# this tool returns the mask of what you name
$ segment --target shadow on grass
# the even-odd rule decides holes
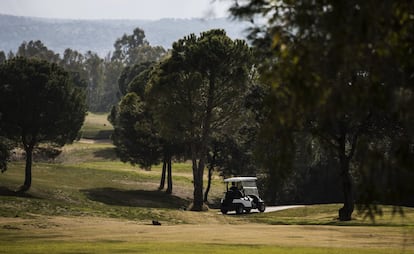
[[[10,189],[6,187],[1,187],[0,185],[0,196],[18,197],[30,198],[34,198],[38,199],[38,197],[36,197],[30,194],[25,192],[21,192],[13,190]]]
[[[111,188],[98,188],[94,189],[87,189],[82,191],[90,200],[100,202],[108,205],[125,206],[134,207],[157,208],[180,208],[188,205],[189,201],[176,196],[167,194],[163,191],[130,190],[126,190]]]
[[[113,160],[118,160],[118,157],[116,155],[115,148],[104,148],[93,152],[94,156],[98,158],[101,158],[106,160],[110,160],[115,161]]]

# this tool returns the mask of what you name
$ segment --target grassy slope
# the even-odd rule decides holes
[[[191,165],[187,163],[177,163],[173,164],[174,184],[173,195],[169,196],[157,190],[160,173],[160,166],[154,167],[152,171],[144,171],[115,159],[113,145],[106,143],[90,144],[76,143],[65,147],[63,153],[52,163],[35,162],[33,168],[33,186],[27,195],[19,196],[13,192],[23,181],[24,164],[20,162],[11,163],[8,171],[0,176],[0,253],[43,253],[48,252],[63,253],[205,253],[243,253],[414,253],[414,209],[406,209],[406,217],[392,217],[390,208],[386,208],[384,217],[377,219],[376,227],[370,226],[371,222],[356,214],[353,222],[340,224],[336,221],[337,205],[310,206],[279,212],[238,216],[222,216],[216,210],[200,213],[186,212],[181,209],[188,205],[192,196]],[[220,197],[223,190],[219,177],[215,176],[212,189],[212,197]],[[159,220],[163,223],[162,227],[147,226],[154,219]],[[338,227],[337,225],[353,225],[353,227]],[[294,226],[282,226],[285,224],[293,224]]]
[[[82,138],[93,139],[109,139],[111,134],[113,130],[113,127],[107,119],[107,114],[103,113],[96,113],[88,112],[87,116],[86,116],[84,124],[81,129],[81,136]]]
[[[24,162],[11,163],[7,172],[0,176],[0,191],[3,195],[0,200],[0,215],[6,217],[18,216],[24,218],[28,217],[32,214],[55,215],[69,216],[73,215],[94,216],[105,216],[141,220],[159,219],[175,223],[174,219],[169,215],[170,209],[178,209],[188,206],[192,194],[191,165],[187,163],[173,163],[173,179],[174,187],[172,196],[167,195],[162,191],[157,190],[161,173],[160,165],[156,166],[150,171],[145,171],[133,166],[121,162],[115,158],[113,145],[105,143],[91,144],[75,143],[64,148],[62,154],[57,158],[55,163],[49,163],[35,162],[33,166],[33,186],[26,196],[20,197],[11,192],[23,182],[24,176]],[[221,195],[222,187],[219,178],[215,177],[212,194],[215,198]],[[181,220],[179,222],[191,223],[191,221]]]

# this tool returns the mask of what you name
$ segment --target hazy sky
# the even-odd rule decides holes
[[[7,14],[21,16],[56,18],[85,19],[149,19],[172,18],[199,18],[228,17],[227,10],[232,1],[230,0],[0,0],[0,14]]]

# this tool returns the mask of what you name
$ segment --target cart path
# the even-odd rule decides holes
[[[279,211],[288,209],[304,207],[304,205],[286,205],[284,206],[270,206],[266,207],[265,212],[266,213]]]
[[[282,206],[266,206],[264,213],[267,213],[279,211],[296,208],[305,207],[304,205],[286,205]],[[258,213],[260,212],[256,209],[252,209],[251,213]],[[235,211],[229,211],[228,214],[235,214]],[[221,214],[221,212],[218,212],[218,214]]]

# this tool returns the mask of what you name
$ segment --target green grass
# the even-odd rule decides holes
[[[329,204],[327,205],[313,205],[270,213],[259,214],[255,214],[249,217],[250,220],[254,222],[263,223],[274,225],[327,225],[350,226],[409,226],[414,227],[414,208],[405,207],[403,208],[404,216],[393,212],[393,207],[389,206],[382,206],[383,216],[376,216],[374,222],[362,212],[355,211],[352,220],[348,222],[342,222],[338,221],[338,209],[343,206],[339,204]]]
[[[157,190],[161,173],[161,165],[154,166],[151,171],[142,170],[135,166],[121,162],[116,158],[113,145],[108,143],[99,143],[91,144],[75,143],[65,147],[55,163],[33,163],[33,182],[32,187],[27,196],[16,196],[11,192],[20,186],[24,178],[24,162],[18,162],[10,163],[8,171],[0,175],[0,192],[4,192],[0,199],[0,216],[9,217],[19,216],[24,217],[34,214],[71,216],[76,215],[101,216],[120,218],[150,219],[155,217],[161,219],[177,222],[169,213],[170,209],[177,209],[188,205],[191,201],[193,185],[191,163],[187,162],[173,163],[173,181],[174,185],[172,198]],[[372,221],[355,212],[352,222],[337,222],[337,211],[340,205],[317,205],[271,213],[245,215],[243,219],[251,222],[278,225],[373,225]],[[414,208],[405,208],[405,216],[393,215],[390,207],[384,207],[384,216],[376,218],[375,225],[396,226],[414,226]],[[211,192],[211,199],[217,199],[221,197],[224,189],[220,177],[215,176]]]
[[[176,209],[188,205],[189,201],[180,197],[168,195],[156,189],[159,178],[158,172],[145,172],[138,169],[134,169],[126,164],[113,162],[106,166],[102,163],[89,163],[74,165],[50,164],[36,163],[33,168],[33,185],[27,196],[5,196],[0,199],[0,216],[7,217],[28,217],[32,214],[70,216],[99,216],[140,220],[156,218],[165,220],[169,217],[163,218],[160,214],[154,215],[152,209]],[[8,183],[1,186],[10,190],[15,189],[23,180],[22,170],[25,166],[21,163],[13,163],[3,177]],[[175,183],[180,184],[180,177],[174,178]],[[184,188],[189,190],[190,186]]]
[[[5,173],[0,175],[0,217],[31,217],[31,214],[69,216],[99,216],[138,220],[145,220],[158,219],[172,223],[176,223],[177,219],[170,215],[170,209],[176,210],[189,205],[192,194],[192,178],[191,163],[173,163],[173,195],[171,196],[157,190],[161,174],[161,165],[154,166],[151,171],[145,171],[136,166],[121,162],[116,158],[113,145],[108,143],[99,143],[91,144],[76,143],[64,147],[61,155],[55,159],[55,163],[34,162],[32,169],[33,177],[32,187],[27,195],[19,196],[12,192],[24,182],[24,162],[16,162],[10,163],[9,168]],[[212,195],[221,195],[222,189],[212,190]],[[220,180],[216,178],[214,185],[220,187]],[[189,223],[185,219],[180,218],[180,222]]]
[[[410,250],[371,249],[353,248],[320,248],[298,247],[283,247],[264,245],[243,245],[221,244],[199,244],[177,243],[145,243],[107,242],[77,242],[73,243],[63,242],[46,242],[41,241],[34,243],[26,243],[22,245],[3,243],[0,253],[6,253],[10,254],[17,253],[85,253],[151,253],[157,254],[162,253],[180,254],[191,253],[218,253],[222,254],[231,253],[244,253],[253,254],[257,253],[282,254],[288,253],[293,254],[326,254],[330,253],[341,254],[357,253],[364,254],[389,254],[414,253],[414,251]]]
[[[29,192],[23,196],[12,191],[22,184],[24,177],[24,162],[14,162],[9,165],[9,170],[0,176],[0,253],[173,253],[348,253],[414,253],[414,209],[405,207],[405,217],[393,216],[391,207],[385,207],[383,217],[377,217],[375,224],[355,211],[353,221],[342,223],[336,220],[339,205],[318,205],[264,214],[258,213],[240,216],[223,216],[216,209],[201,213],[185,212],[181,210],[190,204],[193,190],[191,162],[173,163],[173,179],[174,185],[172,197],[157,189],[161,172],[161,165],[154,166],[149,172],[119,161],[115,156],[113,144],[99,143],[91,144],[75,143],[65,147],[61,155],[52,163],[34,162],[33,167],[33,184]],[[65,218],[65,220],[81,220],[87,218],[85,222],[95,217],[98,222],[106,220],[116,220],[115,227],[133,224],[131,231],[126,240],[121,236],[104,236],[94,239],[93,235],[113,230],[112,222],[102,228],[98,227],[86,233],[86,238],[72,238],[76,236],[68,233],[64,223],[55,222],[53,218]],[[226,228],[234,225],[260,225],[260,230],[265,230],[272,225],[306,225],[287,228],[273,229],[283,234],[278,237],[270,235],[266,236],[271,244],[235,244],[226,233]],[[168,235],[161,239],[156,232],[157,228],[149,227],[154,231],[149,240],[142,239],[139,230],[150,230],[133,225],[145,225],[155,219],[161,221],[164,225],[181,227],[187,224],[186,230],[191,230],[192,242],[188,243],[186,239],[172,240]],[[292,244],[315,231],[319,230],[321,242],[332,232],[343,232],[347,234],[347,240],[336,239],[331,248],[324,243],[315,247],[299,244]],[[371,235],[379,237],[385,236],[392,246],[381,250],[370,244],[365,247],[349,245],[348,241],[358,241],[361,234],[369,240]],[[209,242],[197,241],[197,234],[206,234],[197,230],[198,225],[204,225],[206,230],[212,226],[214,230],[209,233],[213,243]],[[223,187],[221,179],[216,175],[213,182],[211,197],[218,198],[222,195]],[[236,231],[238,240],[242,239],[246,231]],[[224,242],[221,236],[227,236]],[[160,230],[167,229],[162,226]],[[279,238],[288,235],[283,239]]]
[[[113,131],[113,127],[109,121],[107,120],[108,114],[106,113],[94,113],[88,112],[87,116],[86,116],[84,124],[81,129],[81,136],[82,138],[91,139],[109,139]]]

